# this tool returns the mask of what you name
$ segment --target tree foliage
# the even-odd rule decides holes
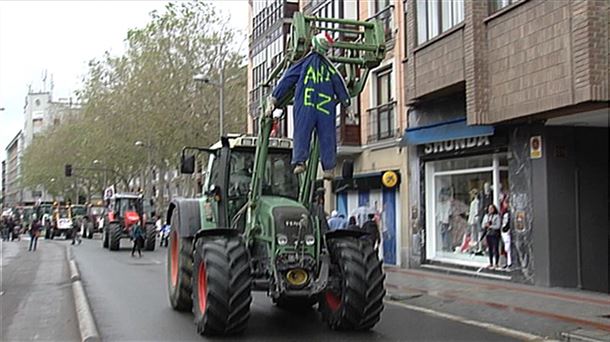
[[[193,75],[206,72],[211,80],[217,80],[221,62],[224,61],[226,79],[234,79],[225,85],[225,132],[241,132],[245,130],[246,110],[246,69],[235,44],[243,38],[228,27],[228,19],[221,16],[212,4],[200,2],[167,3],[163,12],[152,12],[147,26],[127,31],[126,52],[120,56],[113,56],[108,53],[90,61],[87,74],[77,94],[82,105],[82,112],[78,117],[37,136],[25,152],[22,167],[24,176],[23,185],[32,187],[42,185],[55,195],[61,194],[71,183],[63,175],[63,164],[71,164],[77,167],[94,167],[92,160],[102,161],[97,166],[113,170],[107,173],[109,183],[118,183],[124,188],[149,164],[161,172],[177,168],[179,150],[186,145],[208,146],[219,139],[219,100],[217,87],[193,82]],[[92,178],[87,181],[98,190],[102,187],[101,172],[83,171],[81,175]],[[150,148],[135,146],[135,141],[141,141]]]

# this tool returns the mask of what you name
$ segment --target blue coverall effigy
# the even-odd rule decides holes
[[[295,86],[293,118],[294,116],[293,149],[292,164],[302,164],[308,159],[312,130],[316,129],[320,145],[320,156],[323,170],[332,170],[336,165],[336,113],[337,100],[345,106],[349,105],[350,97],[344,81],[342,77],[327,58],[316,52],[311,52],[287,70],[275,88],[272,94],[273,98],[280,99],[287,94],[291,88]]]

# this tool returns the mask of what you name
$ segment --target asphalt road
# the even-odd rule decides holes
[[[191,313],[179,313],[170,308],[167,296],[165,268],[166,248],[158,248],[153,252],[143,252],[143,258],[131,258],[129,240],[121,242],[121,250],[112,252],[102,248],[100,240],[83,240],[83,244],[74,248],[74,256],[78,263],[82,278],[102,339],[106,341],[142,340],[149,341],[201,341],[202,337],[197,334]],[[264,293],[254,293],[249,324],[245,334],[231,339],[246,340],[322,340],[403,341],[407,340],[420,341],[508,341],[514,339],[480,328],[431,316],[393,305],[386,305],[381,321],[370,333],[352,333],[331,331],[321,321],[315,309],[300,313],[289,312],[275,307]]]
[[[51,241],[39,240],[37,252],[28,252],[28,241],[23,241],[1,242],[0,278],[1,282],[0,293],[0,318],[1,324],[0,341],[32,341],[36,340],[59,341],[80,341],[80,337],[74,303],[71,283],[65,255],[65,245],[69,243],[65,241]]]

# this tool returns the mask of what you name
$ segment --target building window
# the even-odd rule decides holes
[[[490,13],[493,13],[499,10],[519,1],[521,0],[490,0]]]
[[[395,103],[392,92],[393,90],[392,84],[393,82],[392,69],[388,68],[377,73],[375,85],[376,86],[375,97],[375,102],[376,106],[368,110],[369,126],[369,142],[372,142],[393,137],[396,126],[395,121]]]
[[[417,0],[416,4],[417,24],[417,41],[419,45],[433,38],[464,21],[464,0]]]

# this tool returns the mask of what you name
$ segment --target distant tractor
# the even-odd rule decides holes
[[[90,239],[92,239],[94,234],[102,231],[103,222],[103,218],[105,209],[103,203],[103,199],[98,201],[94,201],[87,205],[87,211],[85,217],[83,237]]]
[[[104,223],[102,231],[102,246],[113,251],[118,250],[120,246],[120,240],[126,238],[130,238],[132,228],[139,222],[144,231],[145,235],[144,249],[151,251],[155,249],[156,234],[154,222],[152,222],[152,217],[145,217],[143,207],[143,197],[137,194],[117,193],[110,199],[104,219]]]
[[[61,205],[55,202],[52,220],[52,230],[49,236],[50,240],[55,237],[63,235],[66,239],[72,239],[72,228],[73,224],[71,206],[69,205]]]

